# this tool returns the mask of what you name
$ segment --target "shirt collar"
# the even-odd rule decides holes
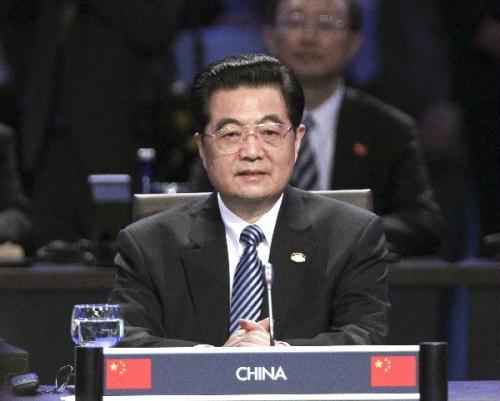
[[[327,100],[314,109],[306,112],[306,114],[310,114],[316,123],[320,123],[325,120],[331,119],[332,115],[337,115],[340,108],[341,102],[345,92],[345,87],[344,82],[340,81],[336,89],[330,97],[326,99]]]
[[[219,193],[217,193],[217,197],[219,208],[226,232],[226,235],[231,243],[236,247],[238,247],[241,233],[245,227],[249,225],[249,223],[242,219],[231,211],[224,203]],[[272,238],[278,215],[283,199],[283,193],[272,207],[272,208],[257,220],[254,224],[258,225],[263,231],[265,238],[264,243],[271,247]]]

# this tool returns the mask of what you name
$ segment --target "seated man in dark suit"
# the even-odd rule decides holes
[[[0,243],[10,242],[26,246],[30,244],[32,233],[32,226],[29,216],[29,202],[23,191],[18,171],[17,159],[15,150],[13,130],[0,123],[0,185],[1,189],[0,202]]]
[[[207,200],[184,205],[138,221],[118,234],[117,276],[109,301],[122,305],[125,321],[124,346],[192,346],[200,344],[219,346],[270,346],[268,310],[264,294],[263,264],[270,262],[274,270],[273,288],[274,322],[276,345],[379,344],[386,338],[388,307],[385,259],[386,251],[382,220],[374,214],[363,209],[288,186],[305,130],[301,123],[304,101],[302,89],[290,71],[275,58],[261,55],[251,55],[226,58],[199,74],[193,86],[192,99],[197,131],[195,137],[203,163],[215,190]]]
[[[361,11],[356,0],[279,0],[269,2],[268,24],[265,29],[264,35],[270,50],[295,73],[304,89],[305,97],[305,122],[310,132],[300,154],[291,184],[303,189],[348,189],[371,188],[374,196],[374,211],[383,218],[389,248],[392,252],[403,255],[428,254],[436,251],[442,234],[442,222],[441,215],[428,180],[426,168],[422,159],[413,121],[401,112],[359,91],[343,86],[343,73],[361,43]],[[191,181],[193,190],[207,190],[207,181],[201,168],[194,167]]]

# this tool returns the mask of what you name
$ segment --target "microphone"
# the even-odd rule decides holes
[[[267,290],[268,309],[269,313],[269,323],[270,343],[271,347],[275,345],[274,336],[274,320],[272,304],[272,292],[273,270],[271,263],[266,263],[264,267],[264,276],[266,284]]]

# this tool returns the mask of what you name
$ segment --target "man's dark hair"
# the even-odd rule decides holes
[[[354,32],[357,32],[361,31],[363,22],[362,13],[362,9],[360,4],[358,0],[345,0],[347,4],[349,17],[349,29]],[[268,0],[266,2],[267,6],[264,12],[264,20],[267,24],[271,25],[275,25],[276,21],[276,17],[277,11],[279,5],[282,0]]]
[[[289,119],[295,129],[301,123],[304,106],[304,95],[301,85],[291,71],[276,58],[265,55],[252,54],[248,55],[239,55],[227,57],[209,66],[198,74],[193,84],[191,94],[191,106],[193,114],[196,132],[203,133],[210,119],[209,110],[209,103],[212,96],[217,90],[230,90],[243,86],[255,88],[266,86],[275,86],[280,90],[285,102]]]

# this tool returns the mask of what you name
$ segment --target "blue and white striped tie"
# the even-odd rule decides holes
[[[318,189],[319,174],[314,154],[310,140],[310,130],[314,128],[315,123],[311,115],[306,115],[303,121],[308,131],[303,139],[299,152],[298,158],[296,163],[294,169],[291,181],[291,185],[305,190],[311,190]]]
[[[262,230],[256,225],[249,225],[241,232],[240,241],[244,244],[245,248],[236,268],[233,284],[231,306],[229,333],[232,334],[239,329],[239,319],[246,319],[256,321],[260,316],[263,297],[264,286],[263,279],[263,266],[262,262],[258,256],[257,247],[264,238]]]

